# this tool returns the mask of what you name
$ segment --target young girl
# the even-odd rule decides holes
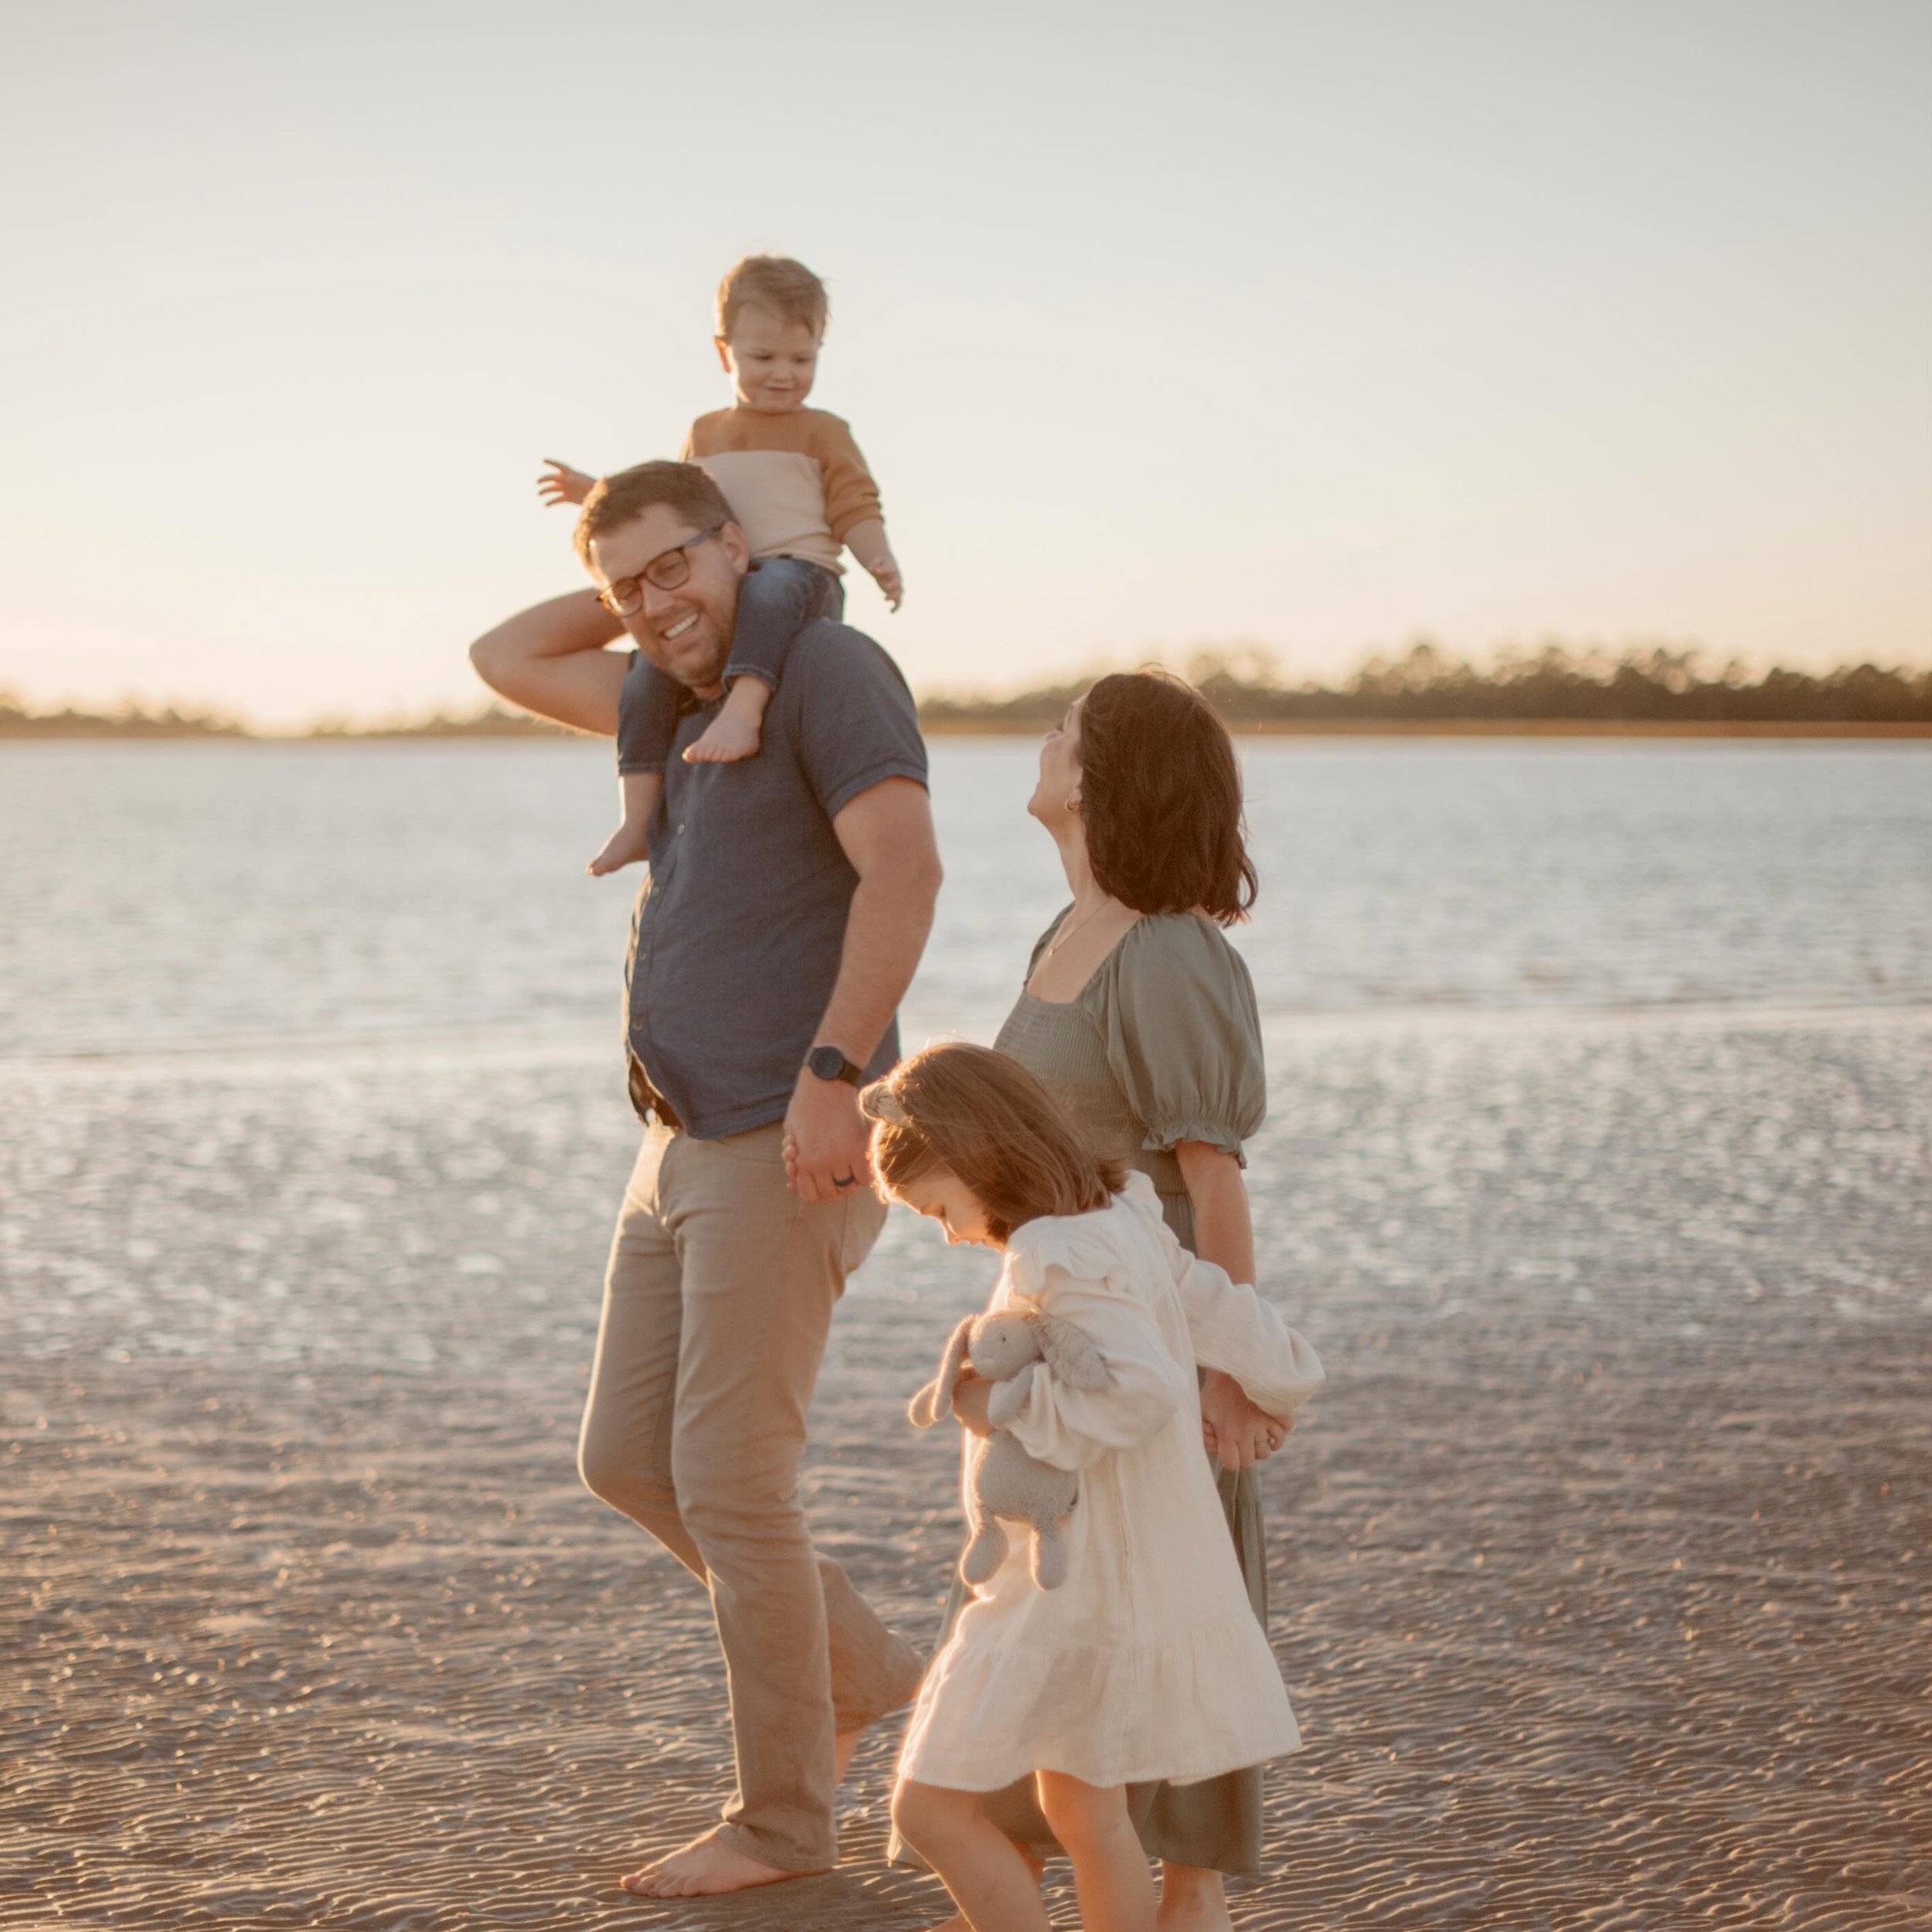
[[[1044,1087],[1013,1059],[987,1049],[956,1043],[920,1053],[862,1094],[880,1191],[941,1222],[949,1240],[990,1246],[1005,1258],[988,1308],[1051,1315],[1079,1329],[1106,1365],[1105,1386],[1077,1389],[1036,1364],[1023,1401],[1002,1424],[1039,1461],[1079,1474],[1080,1498],[1065,1525],[1068,1575],[1053,1590],[1034,1583],[1025,1526],[1011,1526],[1005,1562],[967,1607],[927,1673],[903,1747],[892,1812],[901,1835],[940,1875],[975,1932],[1047,1932],[1035,1874],[1015,1845],[985,1817],[977,1797],[1032,1775],[1043,1811],[1071,1859],[1086,1932],[1150,1932],[1156,1910],[1149,1866],[1128,1818],[1126,1785],[1156,1778],[1187,1783],[1260,1762],[1296,1748],[1299,1736],[1268,1642],[1251,1612],[1201,1441],[1196,1362],[1231,1373],[1261,1408],[1289,1417],[1323,1379],[1314,1351],[1253,1292],[1180,1248],[1145,1178],[1094,1157]],[[992,1384],[967,1372],[953,1392],[961,1425],[985,1436]]]

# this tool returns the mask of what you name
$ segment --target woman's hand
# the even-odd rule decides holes
[[[1294,1417],[1275,1417],[1253,1405],[1233,1377],[1220,1371],[1208,1371],[1200,1393],[1205,1448],[1231,1471],[1250,1469],[1277,1451],[1295,1426]]]
[[[987,1412],[994,1383],[968,1368],[963,1372],[954,1388],[953,1398],[954,1412],[961,1426],[977,1435],[985,1438],[992,1434],[993,1427]]]
[[[554,505],[562,503],[581,505],[597,479],[553,459],[546,459],[546,468],[538,479],[537,491],[546,505]]]

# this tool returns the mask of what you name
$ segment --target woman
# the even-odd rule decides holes
[[[1073,898],[1035,949],[1022,992],[995,1043],[1038,1076],[1083,1128],[1097,1154],[1138,1168],[1153,1181],[1166,1221],[1182,1244],[1245,1283],[1257,1274],[1241,1149],[1265,1111],[1264,1073],[1252,981],[1220,928],[1242,917],[1255,896],[1255,872],[1244,848],[1239,769],[1226,730],[1200,695],[1176,679],[1145,672],[1104,677],[1046,738],[1029,812],[1054,837]],[[1221,1875],[1254,1872],[1260,1862],[1260,1772],[1257,1767],[1195,1784],[1134,1787],[1132,1814],[1145,1848],[1163,1861],[1162,1932],[1219,1932],[1229,1926]],[[1209,1372],[1201,1389],[1206,1449],[1219,1458],[1219,1492],[1255,1615],[1266,1624],[1264,1527],[1253,1467],[1279,1447],[1291,1425],[1253,1406],[1228,1376]],[[1010,1836],[1043,1858],[1055,1845],[1024,1784],[999,1794],[986,1808]],[[947,1629],[964,1595],[956,1580]]]

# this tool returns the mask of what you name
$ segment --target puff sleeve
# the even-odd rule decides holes
[[[1145,1149],[1163,1151],[1182,1141],[1199,1141],[1241,1159],[1243,1142],[1257,1130],[1266,1111],[1265,1071],[1257,1002],[1248,968],[1217,927],[1195,914],[1168,914],[1145,917],[1129,933],[1116,956],[1101,1018],[1107,1062],[1134,1113],[1145,1126]]]
[[[1107,1386],[1099,1389],[1075,1389],[1040,1362],[1031,1366],[1023,1401],[1012,1407],[1012,1398],[999,1402],[997,1418],[1033,1457],[1058,1469],[1078,1471],[1110,1451],[1132,1447],[1165,1428],[1191,1392],[1192,1379],[1164,1344],[1151,1310],[1124,1289],[1070,1267],[1024,1257],[1012,1286],[1043,1311],[1077,1328],[1100,1354],[1108,1371]]]

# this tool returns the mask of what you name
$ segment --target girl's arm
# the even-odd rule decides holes
[[[1175,1148],[1196,1209],[1197,1251],[1191,1255],[1162,1223],[1162,1240],[1187,1317],[1198,1362],[1209,1372],[1202,1396],[1205,1415],[1213,1389],[1223,1398],[1230,1390],[1237,1407],[1223,1406],[1243,1427],[1250,1416],[1292,1424],[1294,1410],[1325,1379],[1315,1350],[1247,1285],[1255,1274],[1253,1245],[1245,1188],[1236,1158],[1201,1142],[1181,1142]],[[1255,1458],[1230,1460],[1228,1442],[1218,1445],[1223,1461],[1230,1468],[1245,1467]]]
[[[1206,1142],[1182,1141],[1173,1148],[1194,1208],[1196,1253],[1219,1266],[1236,1281],[1253,1281],[1256,1271],[1249,1202],[1240,1162],[1231,1155]],[[1206,1369],[1200,1393],[1206,1448],[1230,1470],[1247,1469],[1274,1452],[1282,1436],[1293,1427],[1293,1417],[1274,1417],[1250,1400],[1235,1378],[1219,1369]]]
[[[1325,1377],[1316,1352],[1252,1287],[1233,1281],[1224,1270],[1179,1247],[1174,1247],[1177,1287],[1184,1306],[1197,1359],[1203,1367],[1222,1369],[1237,1380],[1249,1399],[1269,1415],[1287,1419],[1321,1386]]]
[[[1165,1428],[1187,1398],[1191,1377],[1167,1349],[1150,1311],[1123,1291],[1049,1265],[1039,1292],[1029,1295],[1046,1313],[1078,1328],[1102,1358],[1109,1376],[1105,1388],[1076,1389],[1039,1362],[1022,1379],[995,1386],[988,1396],[991,1420],[1009,1429],[1029,1454],[1055,1468],[1077,1471],[1111,1451],[1134,1447]]]

